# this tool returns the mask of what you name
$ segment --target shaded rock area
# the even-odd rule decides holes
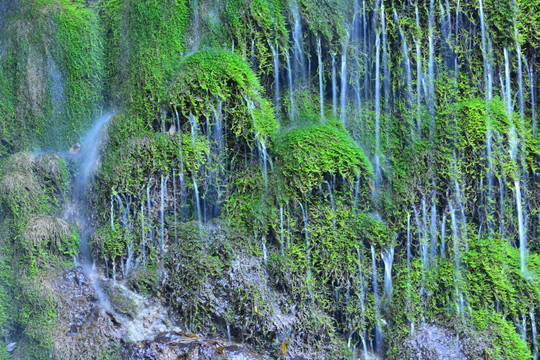
[[[267,359],[249,350],[242,345],[234,344],[222,339],[207,339],[184,331],[173,323],[177,322],[157,298],[149,298],[133,292],[121,284],[108,279],[99,278],[94,280],[86,274],[80,266],[68,270],[42,284],[57,295],[59,314],[53,336],[54,341],[51,345],[52,352],[58,359],[99,359],[103,358],[132,360],[139,359],[153,359],[157,360],[184,359],[262,360]],[[14,359],[24,359],[27,352],[24,341],[14,346]]]
[[[157,335],[154,340],[147,340],[136,343],[124,343],[120,359],[125,360],[147,359],[156,360],[170,360],[174,359],[185,360],[261,360],[266,359],[250,351],[244,347],[236,344],[232,345],[225,341],[208,339],[204,339],[192,334],[184,332],[164,332]]]
[[[67,271],[58,278],[57,285],[58,300],[60,309],[58,322],[55,331],[53,347],[53,353],[61,359],[70,359],[76,357],[82,359],[91,359],[96,357],[114,354],[118,349],[120,341],[126,333],[125,327],[113,313],[104,309],[99,302],[99,298],[90,278],[84,272],[80,266]]]
[[[292,287],[278,287],[268,279],[268,271],[275,271],[266,266],[263,257],[254,256],[247,251],[242,251],[239,246],[233,250],[225,245],[236,241],[228,237],[227,229],[219,225],[204,228],[206,244],[202,245],[198,237],[198,229],[181,227],[182,241],[177,243],[170,242],[165,263],[166,273],[163,290],[168,304],[185,322],[185,328],[209,336],[227,338],[242,343],[248,343],[251,347],[274,357],[283,357],[282,345],[285,341],[287,359],[302,355],[308,359],[334,359],[339,358],[338,352],[345,346],[332,332],[328,325],[333,321],[317,303],[309,303],[295,304],[297,295]],[[207,246],[207,251],[203,252],[199,250],[203,246]]]
[[[475,338],[459,336],[454,331],[437,325],[429,324],[424,324],[417,329],[403,345],[404,358],[423,360],[444,360],[449,359],[468,360],[484,358],[484,341],[479,333]]]

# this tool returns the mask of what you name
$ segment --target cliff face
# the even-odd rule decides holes
[[[444,358],[446,352],[458,358],[538,358],[540,315],[539,169],[537,52],[540,41],[540,0],[394,3],[386,1],[244,0],[128,0],[11,0],[0,3],[0,329],[4,335],[0,358],[126,358],[168,356],[259,357],[245,348],[228,342],[240,342],[269,358]]]

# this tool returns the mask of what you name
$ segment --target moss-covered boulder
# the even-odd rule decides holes
[[[13,172],[14,171],[18,171],[22,173],[30,174],[31,173],[36,159],[36,155],[31,152],[23,151],[16,153],[12,154],[9,158],[7,158],[2,167],[3,173]]]
[[[49,250],[59,255],[64,255],[71,258],[78,253],[79,243],[79,238],[68,223],[61,219],[47,215],[40,214],[28,219],[26,227],[24,231],[24,236],[25,248],[30,252],[39,252],[45,250]]]
[[[322,184],[326,175],[343,176],[353,183],[359,176],[363,181],[364,188],[374,175],[371,164],[363,152],[348,136],[344,129],[331,125],[316,124],[304,126],[292,129],[280,136],[277,149],[278,154],[282,168],[283,175],[291,188],[301,194],[305,194],[312,189]]]
[[[250,143],[254,141],[256,136],[262,139],[271,138],[277,130],[278,125],[275,119],[271,105],[262,95],[262,89],[255,74],[241,57],[226,50],[209,49],[199,51],[186,57],[180,65],[169,92],[170,96],[170,106],[183,114],[186,119],[192,114],[201,122],[205,122],[222,103],[227,120],[226,129],[234,141],[236,137],[244,138]]]
[[[68,173],[65,161],[58,155],[54,153],[47,153],[37,157],[33,165],[33,170],[40,181],[42,183],[57,194],[62,194],[66,189],[67,191]]]
[[[32,174],[15,171],[3,175],[0,181],[0,200],[2,204],[2,207],[7,209],[14,215],[19,215],[25,213],[33,213],[43,208],[46,203],[43,194],[43,190],[41,185]]]

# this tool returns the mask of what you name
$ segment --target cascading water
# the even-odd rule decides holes
[[[421,85],[423,81],[421,48],[421,40],[419,36],[415,39],[416,51],[416,62],[417,66],[416,73],[417,71],[416,88],[416,109],[417,131],[420,138],[422,134],[421,107]],[[415,6],[416,24],[417,30],[417,34],[420,34],[420,25],[418,8],[419,7]]]
[[[87,192],[98,167],[101,147],[104,139],[103,137],[107,123],[111,120],[114,115],[113,112],[100,116],[81,142],[79,151],[74,157],[78,158],[79,166],[79,170],[74,182],[71,195],[70,200],[67,206],[65,217],[78,225],[80,236],[80,248],[78,257],[78,261],[81,265],[84,271],[90,278],[99,297],[100,303],[105,309],[110,309],[110,305],[107,298],[98,283],[97,274],[94,269],[91,252],[88,241],[94,229],[91,222],[91,218],[85,213],[88,203]],[[111,215],[111,224],[113,219]]]
[[[378,35],[377,37],[376,43],[375,76],[375,138],[375,152],[374,156],[375,160],[375,184],[374,197],[377,198],[379,191],[381,183],[380,146],[380,79],[380,40]]]
[[[390,298],[393,292],[392,279],[392,267],[394,259],[394,247],[392,244],[388,249],[384,249],[382,256],[384,264],[384,292],[386,298]]]
[[[412,91],[411,65],[410,64],[408,47],[406,38],[401,25],[399,25],[399,30],[401,41],[403,54],[404,64],[403,63],[405,73],[406,83],[407,84],[406,89],[406,104],[411,111],[412,105],[412,100],[413,96]],[[396,9],[394,7],[394,17],[397,24],[400,24],[399,17]],[[417,126],[417,130],[420,129],[420,124],[418,121]],[[417,120],[419,121],[419,117]]]
[[[337,116],[337,74],[336,65],[335,54],[333,53],[331,54],[332,62],[332,105],[333,117]]]
[[[428,25],[429,23],[428,32],[429,55],[428,66],[428,74],[427,78],[428,88],[428,100],[427,98],[428,111],[430,118],[430,138],[432,141],[435,133],[435,74],[434,45],[433,41],[434,33],[434,0],[430,0],[430,4],[428,18]]]
[[[292,39],[294,51],[293,60],[293,65],[296,86],[305,86],[308,80],[306,65],[306,61],[303,40],[303,34],[301,20],[298,8],[297,0],[290,0],[290,8],[292,15],[294,23],[292,34]]]
[[[321,39],[317,37],[317,45],[318,67],[319,86],[320,108],[320,112],[321,120],[324,120],[324,106],[323,75],[324,67],[323,69],[322,50]]]
[[[347,56],[349,41],[349,34],[348,30],[342,46],[341,69],[341,122],[346,125],[347,98],[348,79],[347,74]]]
[[[272,51],[273,60],[274,64],[274,105],[277,113],[279,113],[280,105],[280,92],[279,77],[280,79],[279,72],[279,47],[276,43],[276,46],[271,46],[273,45],[269,44]]]
[[[296,117],[296,108],[294,92],[293,77],[293,71],[290,58],[289,49],[287,49],[285,53],[286,57],[287,70],[288,78],[289,91],[290,111],[290,117],[293,121]]]
[[[531,331],[533,346],[533,360],[538,360],[540,352],[539,351],[537,335],[537,331],[535,319],[534,310],[531,308],[529,313],[531,322]]]
[[[234,253],[242,263],[238,270],[211,251],[228,251],[229,232],[239,227],[238,245],[253,237],[263,245],[250,259],[259,297],[253,295],[249,286],[243,310],[258,315],[240,325],[235,320],[246,321],[233,298],[221,295],[205,306],[202,315],[219,319],[212,311],[224,309],[230,317],[215,326],[188,313],[190,328],[214,331],[230,340],[252,330],[247,342],[257,338],[259,330],[282,341],[282,358],[302,353],[312,338],[301,317],[310,310],[333,331],[332,350],[345,343],[352,356],[385,356],[385,345],[397,346],[386,331],[384,318],[396,309],[391,331],[405,330],[412,338],[445,316],[456,317],[464,327],[484,310],[476,301],[473,271],[486,271],[475,266],[475,254],[495,269],[499,258],[486,256],[484,241],[516,260],[518,239],[521,274],[510,261],[500,273],[524,284],[511,288],[511,300],[486,298],[487,317],[510,313],[522,343],[527,342],[533,359],[538,359],[538,304],[527,300],[527,307],[513,309],[514,297],[531,299],[519,289],[533,287],[540,215],[536,212],[535,151],[527,126],[537,135],[537,76],[528,33],[518,33],[526,19],[513,1],[509,35],[500,30],[500,14],[494,14],[492,3],[430,0],[427,4],[406,2],[385,10],[385,2],[347,1],[336,29],[333,16],[325,16],[326,2],[315,12],[310,1],[290,0],[284,11],[254,6],[236,9],[234,3],[192,1],[186,8],[192,23],[179,47],[168,53],[166,40],[154,50],[152,42],[162,39],[149,32],[148,64],[174,73],[186,54],[222,41],[228,48],[219,61],[238,55],[259,85],[244,89],[240,82],[227,90],[241,91],[241,96],[191,93],[192,88],[176,91],[168,78],[158,85],[169,92],[154,97],[151,81],[159,81],[160,71],[125,81],[136,89],[125,89],[143,109],[160,97],[160,103],[134,133],[148,141],[146,152],[174,143],[174,155],[151,164],[157,167],[128,179],[121,187],[113,184],[103,212],[111,217],[101,230],[122,231],[122,255],[101,258],[115,287],[160,263],[158,291],[182,313],[187,299],[168,293],[167,257],[184,251],[187,223],[197,224],[206,241],[195,261],[206,271],[207,258],[215,259],[218,269],[240,283],[246,256],[240,251]],[[74,185],[71,206],[82,231],[79,261],[90,275],[94,274],[88,242],[92,224],[83,215],[84,195],[99,159],[99,130],[109,119],[100,118],[79,151],[80,173]],[[63,62],[55,55],[46,59],[47,100],[55,120],[67,116],[70,92]],[[281,142],[299,127],[308,135],[298,148],[318,139],[321,143],[286,174],[282,167],[297,159],[294,152],[282,154]],[[132,16],[117,29],[107,29],[105,46],[114,46],[113,33],[130,28],[140,9],[127,3],[124,10]],[[350,260],[350,235],[359,262],[344,273],[328,259]],[[136,139],[131,130],[110,150],[129,152]],[[310,132],[320,128],[340,132],[335,144]],[[274,100],[274,109],[251,97],[251,92],[264,91]],[[243,34],[227,22],[234,16],[253,25]],[[312,303],[298,307],[289,290],[305,291],[299,298],[311,297]],[[274,330],[259,326],[269,313],[280,321]],[[440,300],[449,306],[436,314],[429,300]],[[102,171],[124,171],[122,164],[111,161]],[[289,279],[291,263],[307,279]],[[0,156],[13,144],[0,137]],[[354,157],[338,146],[350,139]],[[111,79],[112,94],[125,82]],[[203,281],[210,295],[213,275]],[[135,91],[142,84],[150,101]],[[1,61],[8,57],[2,36]],[[4,5],[0,5],[0,29],[3,25]],[[365,170],[359,163],[364,152],[367,156]],[[126,116],[130,121],[135,109],[126,108]],[[129,43],[129,57],[139,56]],[[0,117],[11,107],[1,104]],[[325,311],[326,300],[337,309]],[[454,276],[454,285],[440,285]],[[32,149],[32,139],[20,143]],[[502,102],[507,115],[500,116]],[[265,302],[264,312],[256,301]],[[155,62],[154,53],[164,57]],[[397,237],[387,242],[393,232]]]
[[[380,301],[378,291],[377,269],[375,249],[372,243],[371,247],[372,263],[372,277],[373,293],[375,305],[375,351],[377,354],[381,354],[383,343],[383,334],[382,329],[380,323],[381,322],[380,315]]]

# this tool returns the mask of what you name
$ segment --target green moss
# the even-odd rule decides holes
[[[226,0],[223,5],[223,16],[225,21],[223,25],[228,41],[234,43],[235,52],[240,54],[245,58],[254,58],[258,74],[271,77],[273,74],[273,57],[272,48],[282,51],[287,45],[288,40],[286,27],[285,10],[285,4],[280,0],[257,0],[253,1],[243,0]],[[254,51],[252,54],[252,41],[254,45]]]
[[[221,244],[209,241],[209,234],[202,234],[196,223],[192,222],[183,224],[179,230],[180,238],[176,244],[171,244],[165,258],[164,263],[168,275],[166,280],[167,298],[171,304],[177,309],[182,316],[198,326],[207,322],[210,311],[205,308],[204,299],[210,295],[205,285],[211,278],[220,276],[225,263],[229,261],[231,254],[226,250],[222,252],[227,243]]]
[[[49,252],[72,259],[78,253],[79,247],[79,239],[77,234],[68,223],[63,220],[47,215],[38,215],[28,219],[22,240],[21,248],[31,254],[45,253],[44,263],[51,260],[46,258]]]
[[[108,61],[111,78],[111,99],[115,105],[127,108],[129,112],[148,121],[157,120],[160,116],[160,106],[166,98],[166,90],[171,71],[181,59],[181,56],[185,50],[185,42],[184,38],[189,20],[189,11],[188,2],[184,0],[171,0],[159,1],[147,0],[135,2],[124,0],[106,1],[103,5],[105,21],[107,27]]]
[[[347,19],[351,18],[352,12],[349,4],[345,2],[337,0],[326,1],[314,0],[300,0],[303,19],[313,34],[323,38],[329,44],[331,48],[335,49],[340,48],[343,41],[350,35],[346,33],[347,29],[344,25]]]
[[[525,341],[523,341],[517,333],[514,326],[511,322],[503,320],[497,313],[493,313],[483,309],[473,313],[474,323],[475,328],[479,331],[484,332],[487,339],[488,350],[486,355],[491,359],[517,359],[524,360],[532,358],[532,354]]]
[[[33,171],[38,179],[44,186],[47,192],[51,194],[51,197],[62,197],[68,189],[69,176],[65,160],[56,154],[52,153],[47,153],[37,157],[33,165]]]
[[[22,0],[14,3],[13,10],[6,19],[1,36],[5,45],[3,54],[1,82],[7,85],[2,87],[3,99],[0,109],[0,126],[3,130],[0,136],[0,145],[6,152],[29,147],[38,148],[66,148],[80,137],[102,104],[103,97],[104,51],[97,14],[91,9],[85,7],[82,3],[65,0],[50,0],[37,2]]]
[[[306,194],[310,190],[322,184],[324,177],[330,174],[343,176],[353,183],[358,176],[364,179],[363,184],[364,188],[373,176],[373,171],[369,161],[362,151],[353,141],[349,139],[345,131],[334,126],[328,125],[309,125],[290,130],[281,135],[279,141],[277,149],[280,158],[283,174],[292,188],[302,194]]]
[[[111,305],[116,312],[126,315],[133,318],[137,315],[138,308],[136,303],[134,299],[120,287],[109,282],[102,282],[102,286],[106,292]]]
[[[212,112],[221,102],[225,105],[223,109],[229,120],[227,124],[227,130],[230,135],[245,139],[250,143],[254,142],[256,136],[261,140],[273,137],[278,127],[270,103],[261,96],[262,89],[256,76],[241,57],[225,50],[210,49],[197,52],[186,57],[181,63],[168,91],[170,95],[169,106],[182,113],[186,119],[191,113],[200,121],[212,116]]]

